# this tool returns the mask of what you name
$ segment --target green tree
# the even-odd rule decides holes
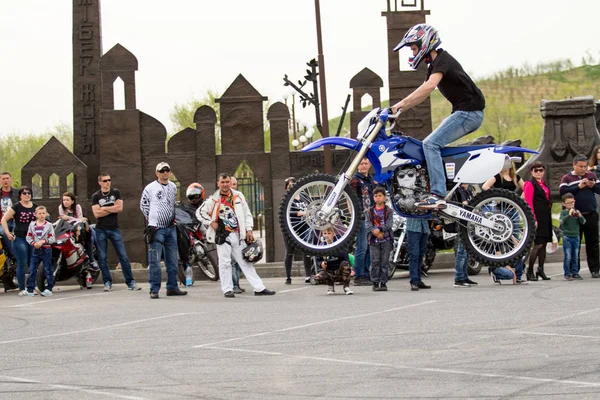
[[[44,133],[38,134],[25,134],[11,133],[0,136],[0,170],[10,172],[13,178],[13,186],[17,187],[21,186],[21,170],[26,163],[35,155],[53,135],[64,144],[71,152],[73,148],[73,131],[71,126],[64,123],[60,123],[50,130]]]

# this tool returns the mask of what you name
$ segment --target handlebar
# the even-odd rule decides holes
[[[391,123],[389,128],[386,129],[386,131],[390,131],[394,129],[395,128],[397,119],[400,115],[402,111],[399,107],[398,111],[394,114],[392,114],[393,112],[392,108],[388,108],[388,119]]]

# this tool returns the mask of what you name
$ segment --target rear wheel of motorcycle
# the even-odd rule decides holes
[[[207,262],[200,262],[199,266],[202,271],[211,281],[215,281],[219,280],[218,256],[217,254],[216,245],[212,243],[207,243],[207,249],[206,258]]]
[[[340,194],[337,201],[333,206],[332,213],[324,218],[318,215],[327,197],[333,190],[337,183],[337,178],[333,176],[324,174],[313,174],[301,179],[291,188],[287,190],[280,204],[279,211],[280,226],[286,240],[292,242],[293,246],[310,255],[332,255],[348,249],[353,243],[361,221],[359,201],[357,194],[348,184]],[[335,237],[331,244],[323,240],[322,232],[329,228],[333,229]],[[304,204],[303,216],[297,217],[293,205],[295,198]]]
[[[469,203],[474,212],[491,220],[504,227],[503,231],[482,227],[472,222],[467,222],[465,226],[460,226],[459,235],[471,260],[490,266],[505,266],[524,256],[531,246],[535,235],[535,224],[533,214],[527,203],[514,192],[502,189],[490,189],[475,196]]]
[[[434,262],[436,257],[437,251],[431,241],[429,241],[423,263],[421,267],[421,270],[426,273],[430,270]]]

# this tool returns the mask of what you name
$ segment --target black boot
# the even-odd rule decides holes
[[[532,268],[528,268],[526,272],[526,275],[527,281],[536,281],[538,280],[537,276],[534,275],[533,270]]]
[[[551,278],[546,276],[544,271],[543,267],[538,267],[537,270],[536,274],[536,278],[540,278],[543,280],[551,280]]]

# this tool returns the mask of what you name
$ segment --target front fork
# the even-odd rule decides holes
[[[334,189],[327,197],[324,204],[317,213],[317,217],[323,220],[327,220],[327,218],[331,213],[341,194],[352,178],[362,160],[369,149],[371,144],[379,131],[383,127],[385,122],[380,117],[376,126],[375,127],[364,141],[361,148],[358,152],[351,164],[345,172],[338,177],[338,180]],[[385,115],[385,121],[387,121],[387,115]]]

